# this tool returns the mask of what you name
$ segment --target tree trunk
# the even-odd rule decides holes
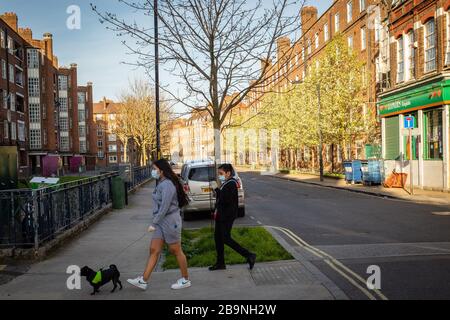
[[[214,158],[216,163],[219,164],[221,163],[221,127],[220,120],[218,119],[213,119],[214,133]]]

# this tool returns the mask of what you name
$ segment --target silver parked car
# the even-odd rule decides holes
[[[213,211],[215,207],[215,195],[214,191],[217,187],[216,176],[216,169],[213,161],[207,160],[200,160],[196,161],[189,161],[182,166],[180,177],[185,190],[190,200],[190,204],[183,209],[184,220],[189,220],[197,212]],[[245,217],[244,189],[242,181],[236,171],[234,169],[234,177],[238,182],[239,211],[237,216],[242,217]]]

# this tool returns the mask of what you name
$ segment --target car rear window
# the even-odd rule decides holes
[[[198,168],[192,168],[189,173],[188,180],[194,181],[205,182],[215,181],[216,179],[215,168],[213,167],[202,167]]]

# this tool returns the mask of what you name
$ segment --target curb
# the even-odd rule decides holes
[[[284,177],[283,176],[271,175],[271,177],[283,180],[305,184],[312,185],[320,187],[341,190],[356,193],[369,195],[381,198],[396,200],[421,203],[425,204],[442,205],[446,205],[443,203],[438,203],[431,201],[425,201],[409,199],[377,192],[363,190],[351,189],[345,187],[325,185],[319,183],[313,182],[308,182],[292,178]]]
[[[295,260],[302,264],[329,292],[335,300],[349,300],[349,297],[332,281],[315,266],[289,244],[288,244],[286,240],[280,235],[269,227],[264,226],[265,230],[269,232],[279,244],[295,258]]]

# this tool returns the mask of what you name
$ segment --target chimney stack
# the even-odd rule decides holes
[[[302,35],[309,29],[311,28],[313,24],[317,21],[318,17],[318,11],[316,7],[312,6],[306,6],[302,8],[301,13],[301,25]]]
[[[277,58],[279,62],[284,62],[284,60],[287,60],[288,56],[287,56],[291,46],[291,42],[289,38],[290,37],[282,37],[277,40]]]
[[[20,36],[24,38],[27,42],[31,43],[33,37],[32,30],[29,28],[19,28],[18,34],[19,32]]]
[[[43,36],[43,40],[45,44],[45,48],[46,56],[47,56],[49,60],[53,62],[53,37],[51,33],[45,33]]]
[[[18,19],[17,15],[13,12],[6,12],[0,16],[16,33],[18,30]]]

